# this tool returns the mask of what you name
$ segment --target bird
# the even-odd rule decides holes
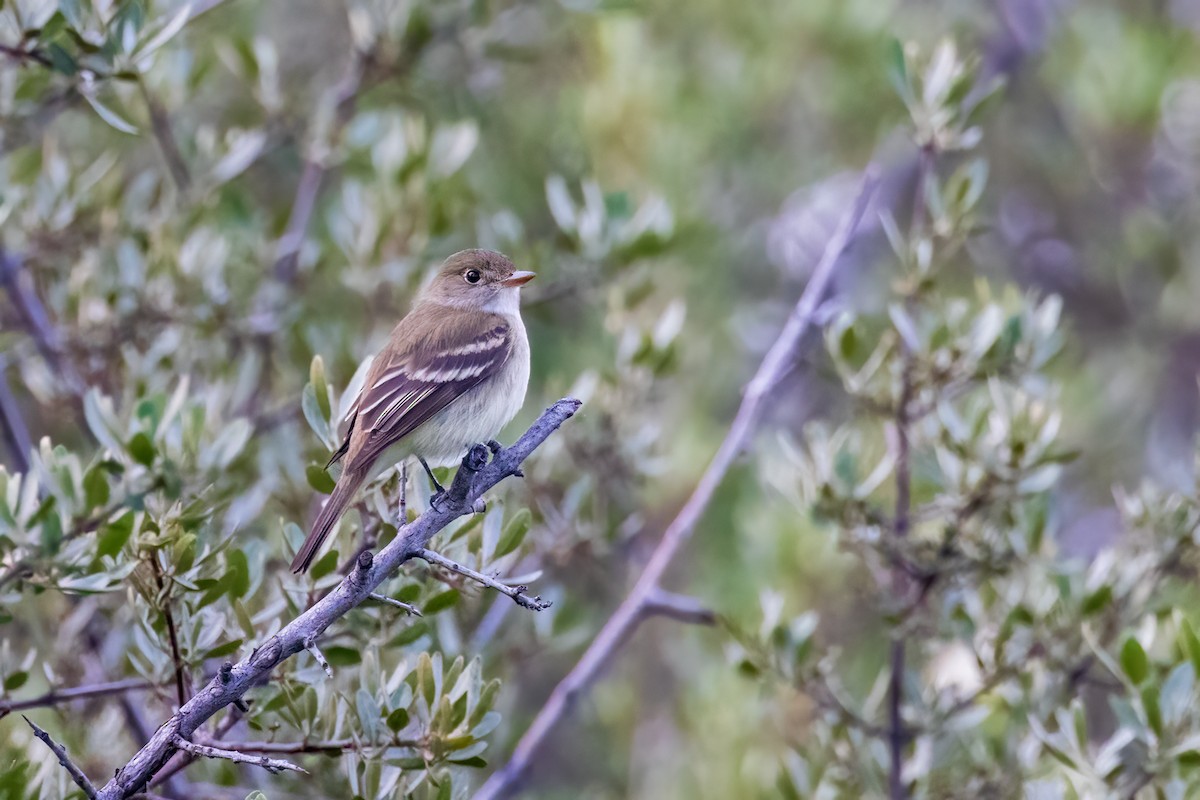
[[[500,253],[479,248],[457,252],[446,259],[408,314],[399,322],[372,363],[360,393],[344,415],[350,420],[345,438],[325,468],[341,467],[334,487],[290,566],[294,574],[306,571],[361,486],[388,469],[415,455],[435,486],[434,506],[445,493],[429,467],[454,465],[474,443],[491,442],[524,404],[530,372],[530,345],[520,313],[520,288],[536,276],[533,272],[516,269],[511,259]]]

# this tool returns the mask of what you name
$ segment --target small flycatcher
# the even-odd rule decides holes
[[[349,412],[350,425],[344,441],[326,467],[342,461],[342,472],[291,566],[294,573],[305,571],[363,483],[410,456],[416,456],[424,467],[452,465],[461,459],[472,444],[492,440],[523,406],[530,370],[529,344],[519,309],[519,290],[536,274],[517,270],[508,258],[496,252],[474,249],[450,255],[410,313],[401,320],[372,364],[363,387]]]

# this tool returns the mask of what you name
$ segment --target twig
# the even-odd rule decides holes
[[[155,556],[151,556],[150,561],[158,590],[156,601],[163,616],[165,626],[167,630],[173,665],[178,704],[181,708],[188,698],[185,682],[185,669],[178,641],[177,630],[171,606],[171,599],[164,583],[162,571]]]
[[[285,284],[291,283],[296,277],[298,258],[327,168],[321,157],[310,156],[306,160],[289,215],[285,230],[277,245],[272,275],[278,281]],[[334,118],[331,130],[331,139],[337,137],[353,115],[357,98],[365,73],[371,62],[370,54],[355,52],[346,72],[334,89]]]
[[[308,651],[323,669],[329,678],[333,678],[334,674],[332,668],[327,660],[321,652],[317,645],[314,637],[305,642],[305,646]]]
[[[662,616],[689,624],[714,625],[718,619],[716,613],[696,598],[681,594],[658,589],[647,598],[642,611],[647,616]]]
[[[538,596],[530,596],[526,594],[528,587],[524,585],[511,586],[500,582],[494,578],[469,568],[428,549],[422,549],[416,555],[430,564],[434,564],[475,581],[486,587],[491,588],[509,597],[520,606],[535,611],[541,611],[551,606],[551,601],[544,601]]]
[[[150,117],[152,130],[176,187],[182,192],[186,192],[191,184],[190,172],[174,135],[169,115],[155,96],[151,93],[143,80],[139,80],[138,85]]]
[[[0,429],[3,433],[5,444],[13,459],[13,464],[20,473],[25,474],[29,472],[29,455],[33,447],[28,428],[15,397],[12,393],[7,380],[7,360],[0,354]]]
[[[82,420],[82,399],[87,389],[86,384],[73,364],[65,358],[59,331],[51,321],[43,303],[35,291],[19,256],[0,248],[0,283],[4,286],[44,359],[57,375],[77,402],[77,412]]]
[[[65,748],[57,743],[43,730],[35,724],[26,716],[22,715],[29,726],[33,729],[35,736],[43,742],[55,755],[60,763],[67,771],[75,782],[83,791],[89,800],[94,800],[97,796],[97,791],[85,774],[69,758]]]
[[[369,598],[400,609],[413,616],[422,616],[421,612],[414,606],[391,597],[377,592],[373,592],[368,595]]]
[[[292,771],[308,774],[307,770],[285,760],[273,759],[264,756],[251,756],[237,751],[218,748],[206,745],[197,744],[177,734],[173,738],[172,743],[178,748],[195,756],[218,759],[226,759],[232,761],[262,767],[274,775],[284,771]]]
[[[284,754],[351,752],[368,747],[394,747],[421,748],[424,743],[418,740],[400,740],[386,741],[376,745],[353,739],[342,740],[285,742],[213,742],[229,749],[241,752]]]
[[[165,784],[173,779],[180,772],[196,760],[196,756],[188,752],[180,750],[175,752],[167,764],[158,773],[150,783],[152,787]],[[216,727],[211,737],[205,736],[205,741],[210,743],[217,742],[227,735],[242,717],[242,710],[235,706],[231,711]]]
[[[888,712],[889,792],[892,800],[905,800],[907,793],[903,780],[903,753],[908,737],[902,713],[906,642],[903,634],[897,634],[891,644],[889,681],[887,697]],[[909,410],[912,392],[912,377],[906,360],[901,379],[901,392],[896,411],[894,428],[896,445],[895,468],[896,501],[892,531],[896,538],[906,538],[909,529],[911,508],[911,494]],[[907,574],[901,568],[893,568],[893,590],[899,597],[907,594],[909,582]]]
[[[517,745],[509,762],[494,773],[476,795],[476,800],[492,800],[510,795],[520,782],[539,748],[582,692],[595,680],[605,663],[613,655],[644,616],[645,607],[659,587],[662,576],[704,512],[725,475],[748,442],[762,416],[768,394],[791,367],[799,347],[828,288],[835,267],[862,218],[878,181],[873,167],[868,169],[854,204],[835,231],[798,302],[775,343],[770,348],[748,386],[729,431],[686,503],[664,532],[636,584],[597,635],[574,668],[559,682]]]
[[[60,704],[72,701],[153,688],[157,685],[144,679],[128,679],[119,681],[52,690],[42,695],[25,700],[15,701],[0,701],[0,719],[15,711]]]
[[[431,538],[455,519],[472,513],[476,501],[502,480],[514,474],[526,458],[581,406],[579,400],[563,399],[548,408],[518,441],[489,460],[487,447],[473,446],[461,465],[440,509],[429,509],[408,526],[374,557],[368,552],[360,556],[356,569],[344,578],[333,591],[326,595],[235,665],[225,668],[162,725],[147,742],[98,793],[99,800],[123,800],[143,789],[180,746],[178,740],[187,741],[213,714],[239,700],[246,691],[269,675],[279,663],[305,649],[305,642],[323,633],[332,624],[369,597],[400,565],[423,549]]]
[[[41,52],[37,50],[24,50],[10,45],[0,44],[0,54],[4,54],[13,60],[24,63],[24,62],[33,61],[45,67],[52,67],[53,64],[49,58]]]

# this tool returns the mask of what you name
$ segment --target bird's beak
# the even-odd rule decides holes
[[[537,274],[531,271],[515,271],[512,275],[500,282],[503,287],[518,287],[532,280]]]

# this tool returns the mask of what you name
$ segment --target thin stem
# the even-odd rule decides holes
[[[336,752],[352,752],[368,748],[387,747],[421,748],[426,744],[419,740],[395,740],[374,744],[351,739],[342,740],[286,742],[222,742],[214,741],[210,744],[218,744],[222,747],[241,752],[280,754],[327,753]]]
[[[272,774],[276,774],[285,771],[292,771],[308,774],[307,770],[285,760],[273,759],[263,756],[252,756],[233,750],[229,750],[206,745],[197,744],[176,734],[173,738],[173,744],[180,749],[198,757],[221,759],[262,767]]]
[[[181,192],[185,192],[190,188],[191,180],[189,169],[174,135],[169,115],[155,96],[151,93],[143,80],[139,80],[138,85],[150,116],[152,131],[161,151],[175,185]]]
[[[904,635],[897,633],[891,645],[887,705],[888,709],[889,793],[892,800],[905,800],[908,794],[902,778],[903,757],[908,737],[902,714],[906,645]],[[906,355],[906,361],[902,372],[900,397],[897,406],[895,421],[895,476],[896,498],[892,530],[895,537],[904,539],[909,531],[911,507],[911,454],[909,408],[912,401],[912,381]],[[901,568],[893,567],[893,590],[899,598],[907,595],[909,580],[908,576]]]
[[[493,578],[456,562],[428,549],[422,549],[414,555],[425,561],[451,571],[475,581],[488,588],[493,589],[509,597],[520,606],[535,611],[540,611],[550,607],[552,602],[542,600],[539,596],[530,596],[526,594],[528,587],[524,585],[511,586],[500,582]]]
[[[151,556],[150,561],[158,590],[158,603],[168,635],[174,669],[174,679],[176,687],[178,706],[182,707],[188,698],[185,683],[185,669],[179,645],[176,626],[171,606],[170,594],[165,585],[161,568],[155,556]]]
[[[400,609],[413,616],[422,616],[421,611],[414,606],[391,597],[380,593],[373,592],[368,596],[374,600]]]
[[[25,700],[15,701],[0,701],[0,719],[10,713],[35,708],[56,705],[73,701],[153,688],[157,685],[144,679],[128,679],[119,681],[79,686],[65,689],[56,689],[39,696]]]
[[[28,428],[16,399],[11,390],[7,378],[7,360],[0,355],[0,430],[3,434],[4,442],[12,457],[17,471],[24,474],[29,472],[29,455],[33,447]]]
[[[729,431],[683,507],[668,526],[633,589],[612,614],[578,662],[556,686],[517,745],[509,762],[494,773],[475,796],[476,800],[493,800],[513,794],[549,734],[642,620],[648,603],[659,588],[659,582],[708,506],[722,479],[749,441],[763,414],[770,392],[793,365],[800,346],[830,285],[834,270],[864,214],[878,181],[874,169],[867,169],[859,195],[832,236],[805,289],[779,335],[748,385]]]

